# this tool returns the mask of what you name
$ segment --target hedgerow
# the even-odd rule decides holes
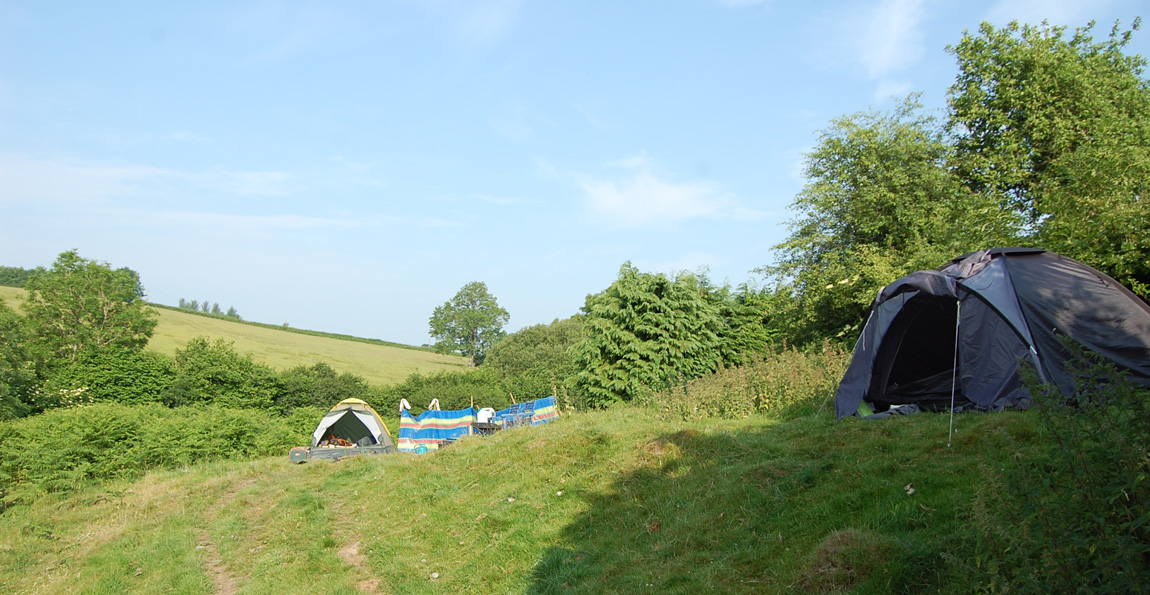
[[[288,416],[276,416],[267,411],[230,409],[213,406],[201,406],[170,409],[159,404],[148,404],[132,406],[110,403],[95,403],[87,406],[53,410],[35,416],[0,423],[0,508],[16,502],[31,500],[43,493],[72,491],[94,481],[136,477],[151,469],[179,467],[212,460],[248,458],[286,453],[290,447],[308,443],[310,434],[323,411],[315,408],[298,408]]]

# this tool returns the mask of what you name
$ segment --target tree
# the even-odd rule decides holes
[[[8,306],[4,300],[0,299],[0,421],[21,417],[27,414],[35,387],[35,378],[32,356],[28,349],[28,339],[23,319]]]
[[[1122,54],[1141,22],[1136,19],[1131,30],[1122,32],[1116,22],[1106,42],[1095,42],[1090,34],[1094,22],[1067,37],[1065,27],[1019,25],[1013,22],[999,30],[985,22],[976,34],[966,33],[956,46],[947,48],[958,59],[959,73],[949,92],[949,129],[956,139],[955,171],[975,191],[990,196],[1025,220],[1026,242],[1085,261],[1123,282],[1144,298],[1150,297],[1150,206],[1150,87],[1143,74],[1147,62],[1142,56]]]
[[[524,328],[501,339],[492,346],[484,361],[484,367],[496,370],[500,375],[504,387],[514,394],[526,398],[534,398],[551,394],[560,387],[566,388],[569,394],[575,390],[575,377],[579,369],[572,348],[581,340],[586,317],[577,315],[570,318]]]
[[[24,306],[25,318],[45,359],[60,362],[73,362],[86,352],[110,348],[140,350],[146,345],[155,327],[157,315],[143,300],[144,291],[137,273],[128,268],[112,269],[109,264],[81,258],[75,250],[61,253],[50,269],[37,268],[25,284],[29,294]]]
[[[952,148],[940,125],[911,96],[891,113],[865,112],[839,118],[820,133],[817,147],[805,157],[807,183],[790,208],[799,215],[789,223],[791,233],[784,242],[774,247],[779,258],[775,265],[758,269],[776,280],[776,296],[790,295],[791,341],[802,345],[836,335],[848,341],[857,336],[859,323],[878,290],[900,276],[919,269],[934,268],[967,251],[1008,243],[1017,234],[1018,222],[1011,212],[1002,212],[992,199],[968,189],[950,170]]]
[[[482,362],[485,355],[493,343],[504,335],[503,327],[509,319],[509,313],[498,305],[496,298],[490,294],[484,283],[476,281],[467,284],[450,300],[435,309],[430,319],[430,334],[436,339],[435,350],[442,353],[457,352],[468,357],[470,367]]]
[[[586,320],[582,340],[573,348],[579,367],[578,380],[590,406],[599,407],[612,403],[631,401],[646,389],[661,390],[680,379],[688,380],[715,370],[721,360],[719,337],[721,322],[715,305],[708,300],[696,277],[688,272],[672,278],[659,274],[642,273],[628,262],[621,267],[617,280],[604,291],[587,297],[583,310]]]

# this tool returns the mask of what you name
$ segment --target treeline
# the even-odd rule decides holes
[[[32,273],[33,271],[17,267],[0,266],[0,286],[4,286],[22,288]]]
[[[226,317],[238,320],[242,320],[242,318],[238,313],[234,307],[229,307],[225,313],[217,302],[210,303],[207,299],[200,303],[198,300],[187,300],[181,297],[178,302],[178,308],[180,309]]]

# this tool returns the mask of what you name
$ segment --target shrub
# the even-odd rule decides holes
[[[272,406],[278,390],[275,371],[268,366],[254,362],[250,354],[240,355],[234,348],[232,343],[219,339],[213,343],[203,336],[189,340],[185,348],[176,352],[176,378],[160,398],[170,406],[210,403],[231,408],[267,408]]]
[[[330,408],[344,399],[357,398],[371,403],[378,393],[363,378],[350,373],[339,374],[329,365],[323,362],[319,362],[310,367],[298,366],[280,374],[278,379],[279,389],[275,399],[276,407],[285,412],[298,407],[309,407]]]
[[[1150,581],[1150,430],[1150,413],[1145,405],[1150,391],[1139,388],[1094,354],[1082,355],[1071,366],[1077,382],[1075,394],[1068,398],[1052,385],[1030,386],[1049,439],[1046,456],[1019,461],[1014,469],[1004,469],[1003,478],[987,482],[981,490],[973,518],[979,537],[975,563],[989,591],[1123,593],[1141,591]]]
[[[157,403],[133,406],[100,402],[89,406],[53,410],[37,416],[0,423],[0,508],[13,502],[31,500],[41,493],[74,490],[90,482],[139,476],[148,469],[169,468],[220,459],[238,459],[281,454],[293,446],[309,443],[311,433],[324,411],[311,408],[300,408],[287,417],[273,415],[261,410],[239,410],[208,406],[169,409]]]
[[[36,402],[39,409],[44,410],[71,404],[66,401],[68,394],[82,393],[84,402],[116,402],[126,404],[139,404],[159,401],[163,392],[171,385],[176,375],[172,360],[164,355],[149,351],[110,348],[85,354],[75,361],[56,369],[37,393]]]
[[[804,352],[793,348],[784,348],[776,352],[750,356],[741,366],[725,367],[696,379],[679,382],[667,390],[647,392],[641,401],[654,406],[676,418],[691,419],[714,417],[733,418],[746,417],[752,414],[766,414],[787,417],[817,412],[832,397],[850,356],[850,352],[826,342],[821,350]]]

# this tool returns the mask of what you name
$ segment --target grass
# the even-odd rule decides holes
[[[193,337],[202,336],[224,339],[233,342],[239,353],[251,353],[254,359],[282,371],[300,365],[311,365],[321,361],[326,362],[339,372],[348,372],[362,377],[372,384],[385,385],[398,383],[414,372],[428,373],[466,368],[465,358],[382,344],[292,332],[271,327],[242,323],[165,308],[155,308],[160,318],[147,348],[172,356]],[[16,307],[25,299],[26,293],[23,289],[0,286],[0,299],[4,299]]]
[[[465,439],[447,449],[425,456],[394,455],[292,465],[282,456],[247,462],[210,463],[175,471],[154,472],[137,481],[104,483],[67,495],[48,495],[32,505],[12,507],[0,519],[0,591],[8,593],[373,593],[566,593],[969,592],[970,572],[960,561],[971,551],[969,512],[980,490],[1004,461],[1028,456],[1041,440],[1035,415],[1027,412],[959,416],[955,445],[947,447],[947,417],[929,414],[871,422],[852,419],[836,425],[828,413],[780,422],[759,415],[740,420],[679,421],[636,407],[568,415],[551,424]]]

